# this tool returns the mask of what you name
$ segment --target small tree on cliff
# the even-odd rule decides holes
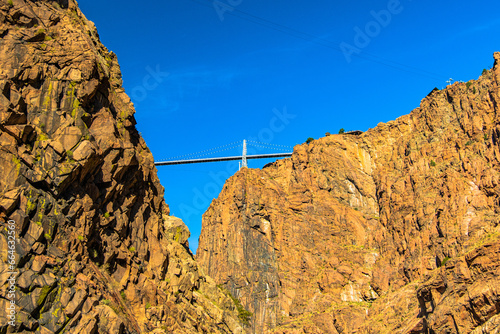
[[[345,133],[345,129],[343,128],[341,128],[338,133],[339,134],[344,134]]]
[[[308,144],[314,140],[314,138],[310,137],[306,140],[307,145]]]

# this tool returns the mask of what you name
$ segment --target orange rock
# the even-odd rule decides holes
[[[204,215],[197,258],[207,273],[241,299],[243,306],[253,313],[252,332],[261,333],[273,330],[280,333],[320,332],[325,333],[350,332],[357,328],[359,333],[374,333],[396,331],[404,333],[433,332],[468,332],[481,328],[491,328],[498,313],[496,293],[498,285],[496,278],[500,261],[495,250],[500,244],[498,223],[500,142],[499,113],[500,53],[495,53],[495,66],[475,81],[454,84],[441,91],[435,90],[422,100],[420,107],[409,114],[358,135],[332,135],[295,147],[293,157],[275,162],[262,170],[242,169],[227,181],[223,190]],[[242,285],[239,281],[250,273],[255,284]],[[351,309],[351,316],[336,310]],[[310,324],[315,316],[321,326]],[[263,231],[262,218],[267,222]]]
[[[163,188],[159,182],[151,153],[135,127],[133,104],[123,90],[118,59],[102,45],[94,25],[80,12],[75,1],[34,1],[14,0],[10,6],[4,0],[0,5],[0,28],[2,35],[0,46],[0,206],[0,218],[16,220],[16,259],[19,285],[16,304],[18,317],[15,327],[8,328],[6,312],[0,314],[2,332],[79,333],[241,333],[244,326],[238,316],[237,306],[230,296],[205,275],[188,249],[189,232],[181,221],[168,216],[169,210],[163,199]],[[0,237],[3,259],[7,260],[8,231],[3,229]],[[7,289],[1,289],[1,300],[7,301]],[[7,273],[8,263],[3,263],[0,267]],[[1,276],[3,284],[9,278],[5,274]]]

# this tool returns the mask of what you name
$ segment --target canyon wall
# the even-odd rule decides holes
[[[435,89],[409,114],[358,135],[348,134],[331,135],[296,147],[291,158],[278,161],[262,169],[243,169],[230,178],[203,217],[203,226],[196,258],[208,274],[226,287],[252,314],[250,333],[495,333],[500,325],[500,269],[499,185],[500,171],[500,112],[499,107],[500,53],[495,53],[494,67],[476,80],[455,83],[442,90]]]
[[[73,0],[44,1],[14,0],[0,0],[0,218],[2,225],[0,236],[0,332],[5,333],[222,333],[241,333],[243,326],[238,316],[238,308],[231,296],[206,275],[193,258],[187,243],[189,232],[183,222],[171,216],[163,198],[163,189],[159,182],[151,153],[135,127],[134,108],[122,86],[121,74],[116,55],[106,49],[101,43],[95,26],[85,18]],[[16,319],[10,326],[7,309],[13,299],[9,296],[11,271],[16,271]],[[15,226],[15,251],[8,253],[10,241],[7,226]],[[10,254],[15,254],[14,265],[10,265]]]

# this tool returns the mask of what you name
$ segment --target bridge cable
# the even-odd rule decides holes
[[[246,141],[252,145],[262,145],[267,146],[270,148],[275,147],[289,149],[293,149],[293,146],[287,145],[276,144],[260,142],[256,141],[248,140]]]
[[[232,143],[201,151],[193,153],[181,155],[162,160],[160,161],[164,161],[175,160],[185,158],[190,158],[206,156],[236,148],[241,145],[241,141],[237,141]]]
[[[270,147],[254,144],[250,145],[253,147],[258,147],[258,148],[274,150],[280,151],[284,151],[285,149],[286,148]],[[290,151],[291,149],[289,148],[286,150]]]

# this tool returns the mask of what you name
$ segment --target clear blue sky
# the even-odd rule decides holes
[[[485,1],[349,1],[231,0],[101,1],[80,0],[80,6],[85,15],[96,24],[102,41],[110,50],[116,53],[123,73],[124,87],[136,106],[137,126],[157,160],[193,153],[252,138],[277,145],[293,146],[304,142],[308,137],[321,138],[326,132],[337,133],[340,128],[366,130],[410,112],[434,87],[443,88],[448,78],[465,81],[476,79],[484,68],[489,68],[493,65],[492,53],[500,50],[500,2],[491,0]],[[182,218],[191,230],[190,249],[196,251],[201,225],[201,215],[222,188],[224,178],[238,168],[237,161],[207,164],[159,167],[159,177],[165,189],[165,197],[173,215]],[[251,160],[248,167],[259,168],[269,161]],[[239,155],[239,148],[217,154],[224,155]]]

